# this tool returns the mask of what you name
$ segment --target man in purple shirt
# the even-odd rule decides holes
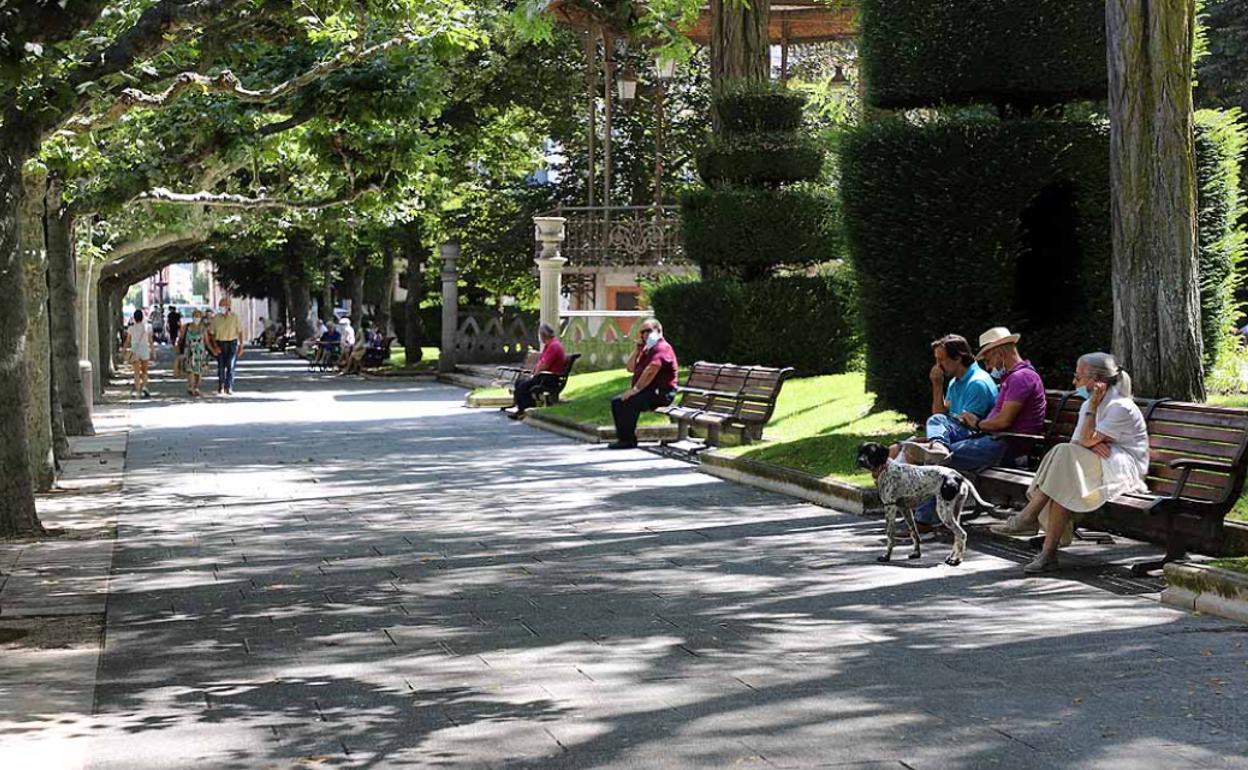
[[[661,323],[656,319],[650,318],[643,321],[639,329],[635,349],[626,362],[626,369],[632,373],[631,387],[611,401],[617,441],[610,444],[608,449],[629,449],[637,446],[636,427],[640,413],[671,404],[676,391],[678,364],[674,350],[663,337]]]
[[[994,406],[987,416],[981,418],[967,411],[958,416],[961,421],[980,435],[950,444],[950,456],[943,464],[960,471],[976,471],[1003,464],[1012,464],[1016,458],[1029,452],[1031,442],[1026,439],[1005,438],[992,435],[1001,432],[1039,434],[1043,432],[1047,404],[1044,384],[1031,363],[1021,358],[1017,345],[1021,335],[1011,333],[1004,327],[994,327],[980,336],[980,347],[977,357],[999,382],[1000,386]],[[930,501],[915,509],[915,520],[930,528],[934,522],[934,501]]]

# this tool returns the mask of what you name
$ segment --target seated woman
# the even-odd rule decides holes
[[[1149,464],[1149,445],[1145,419],[1131,397],[1130,377],[1109,353],[1090,353],[1079,358],[1073,382],[1078,394],[1085,398],[1071,442],[1053,447],[1045,456],[1028,490],[1029,502],[1023,510],[992,530],[998,534],[1017,535],[1035,534],[1041,526],[1046,533],[1042,553],[1023,569],[1029,574],[1056,571],[1059,567],[1057,553],[1058,547],[1069,543],[1073,529],[1071,513],[1092,512],[1122,493],[1148,491],[1144,480]]]

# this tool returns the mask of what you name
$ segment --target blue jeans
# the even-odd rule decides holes
[[[926,422],[925,433],[927,440],[941,443],[948,447],[972,437],[973,433],[971,429],[954,417],[943,413],[931,415]]]
[[[218,360],[218,388],[232,391],[234,382],[238,345],[238,341],[233,340],[229,341],[221,341],[217,343],[221,351]]]
[[[976,471],[1001,464],[1005,460],[1008,448],[1008,441],[984,435],[952,443],[950,447],[952,453],[945,465],[959,471]],[[931,525],[937,523],[935,512],[935,501],[934,497],[914,509],[915,521]]]

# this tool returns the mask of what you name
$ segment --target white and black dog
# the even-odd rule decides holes
[[[895,524],[898,511],[902,514],[912,533],[913,549],[907,558],[914,559],[921,557],[921,545],[917,536],[912,508],[935,496],[936,510],[941,521],[954,535],[953,551],[944,563],[955,566],[961,563],[966,543],[966,532],[960,522],[963,505],[969,496],[981,506],[992,508],[991,504],[985,502],[971,483],[956,470],[938,465],[917,466],[890,460],[888,448],[878,443],[868,442],[859,446],[857,462],[859,466],[872,472],[886,513],[887,551],[876,559],[881,562],[890,562],[895,542]]]

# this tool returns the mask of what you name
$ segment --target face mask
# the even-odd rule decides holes
[[[1090,393],[1087,387],[1082,385],[1075,389],[1074,394],[1086,400],[1090,398]]]
[[[1001,380],[1005,375],[1005,370],[1000,367],[993,367],[990,373],[993,378],[997,380]]]
[[[647,336],[645,342],[646,349],[650,349],[654,347],[661,338],[661,335],[656,331],[651,331]]]

